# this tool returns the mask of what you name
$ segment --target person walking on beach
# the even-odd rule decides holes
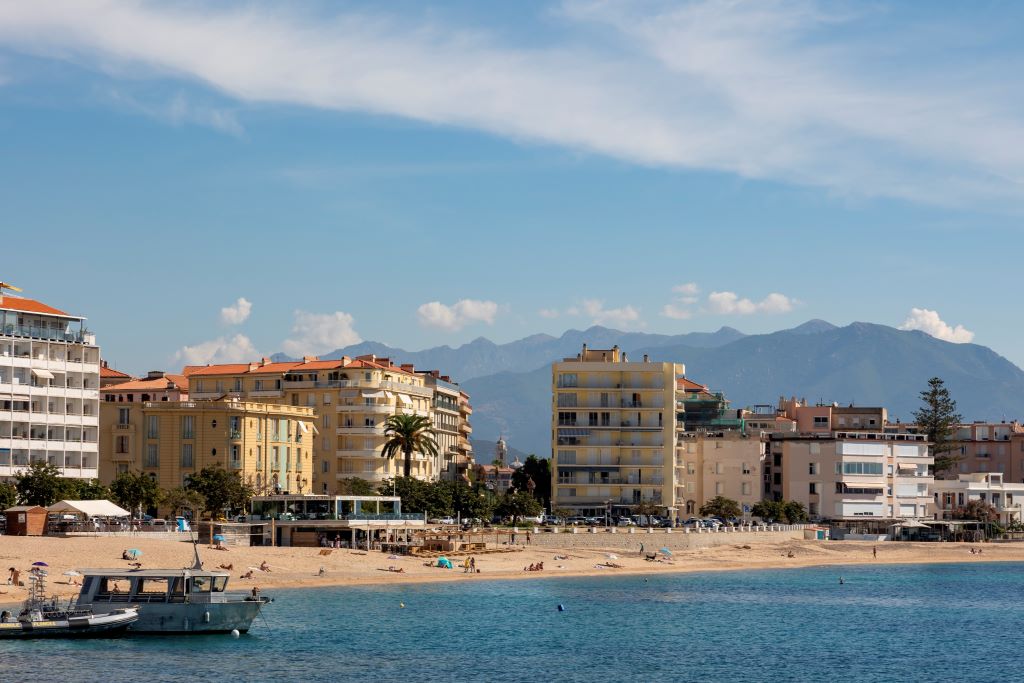
[[[511,545],[515,545],[516,543],[516,533],[513,531],[511,534]]]
[[[470,569],[471,573],[476,573],[476,568],[475,557],[471,556],[469,560],[470,564]]]
[[[526,543],[527,545],[531,545],[531,533],[528,529],[526,532]]]
[[[639,553],[642,557],[644,553],[644,545],[642,541],[640,544],[639,551]]]
[[[873,558],[876,559],[877,559],[877,546],[873,546],[872,553],[873,551]]]

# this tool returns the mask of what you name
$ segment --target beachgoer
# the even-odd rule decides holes
[[[126,560],[130,560],[133,559],[129,554],[127,549],[125,549],[122,554],[122,559]]]
[[[469,558],[471,573],[475,573],[476,568],[475,557],[470,556],[472,557]]]
[[[464,561],[464,573],[469,573],[470,571],[470,558],[467,557]]]
[[[841,575],[839,578],[839,583],[840,585],[844,585],[845,582],[843,577]]]
[[[271,570],[269,566],[266,562],[265,560],[261,562],[261,564],[259,568],[261,571],[269,573]]]
[[[511,545],[515,545],[516,543],[516,534],[517,533],[513,532],[511,534]]]
[[[250,568],[247,572],[239,577],[241,579],[252,579],[253,577],[253,570]]]
[[[873,554],[873,558],[877,559],[877,546],[873,546],[873,551],[872,549]]]
[[[9,576],[7,580],[7,585],[12,585],[13,581],[14,581],[14,577],[16,570],[14,567],[10,567],[8,571],[9,571]]]
[[[223,564],[219,565],[219,568],[229,571],[233,570],[233,563],[229,563],[231,564]]]
[[[251,590],[251,599],[254,600],[259,600],[260,592],[260,590],[258,586],[254,586]]]
[[[642,556],[644,552],[644,545],[642,541],[640,544],[639,551]]]
[[[529,545],[531,544],[531,533],[528,529],[526,532],[526,544]]]
[[[322,576],[321,577],[326,575],[326,571],[325,567],[321,566],[319,569],[318,576]]]

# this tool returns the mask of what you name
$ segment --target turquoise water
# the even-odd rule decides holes
[[[972,564],[968,565],[880,566],[689,574],[652,577],[608,577],[280,591],[248,636],[154,637],[96,641],[0,642],[0,681],[356,681],[726,681],[1019,681],[1024,611],[1024,564]]]

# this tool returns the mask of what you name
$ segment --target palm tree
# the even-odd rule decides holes
[[[435,435],[430,419],[422,415],[391,415],[385,422],[385,435],[387,439],[383,447],[382,456],[388,458],[394,458],[400,451],[404,456],[404,477],[408,478],[410,475],[413,452],[419,452],[432,457],[436,457],[438,453]]]

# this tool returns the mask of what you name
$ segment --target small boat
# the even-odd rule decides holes
[[[226,591],[229,576],[228,572],[204,570],[194,541],[195,562],[192,567],[180,569],[82,569],[83,583],[76,604],[87,607],[97,614],[113,613],[126,605],[139,605],[140,616],[129,628],[129,634],[205,634],[238,632],[246,633],[264,605],[270,601],[255,588],[249,593],[233,594]]]
[[[8,610],[0,611],[0,639],[116,637],[125,633],[129,627],[139,619],[138,607],[128,606],[102,614],[95,614],[91,609],[81,607],[73,602],[63,603],[56,597],[45,598],[46,570],[36,569],[30,575],[30,594],[17,618]]]

